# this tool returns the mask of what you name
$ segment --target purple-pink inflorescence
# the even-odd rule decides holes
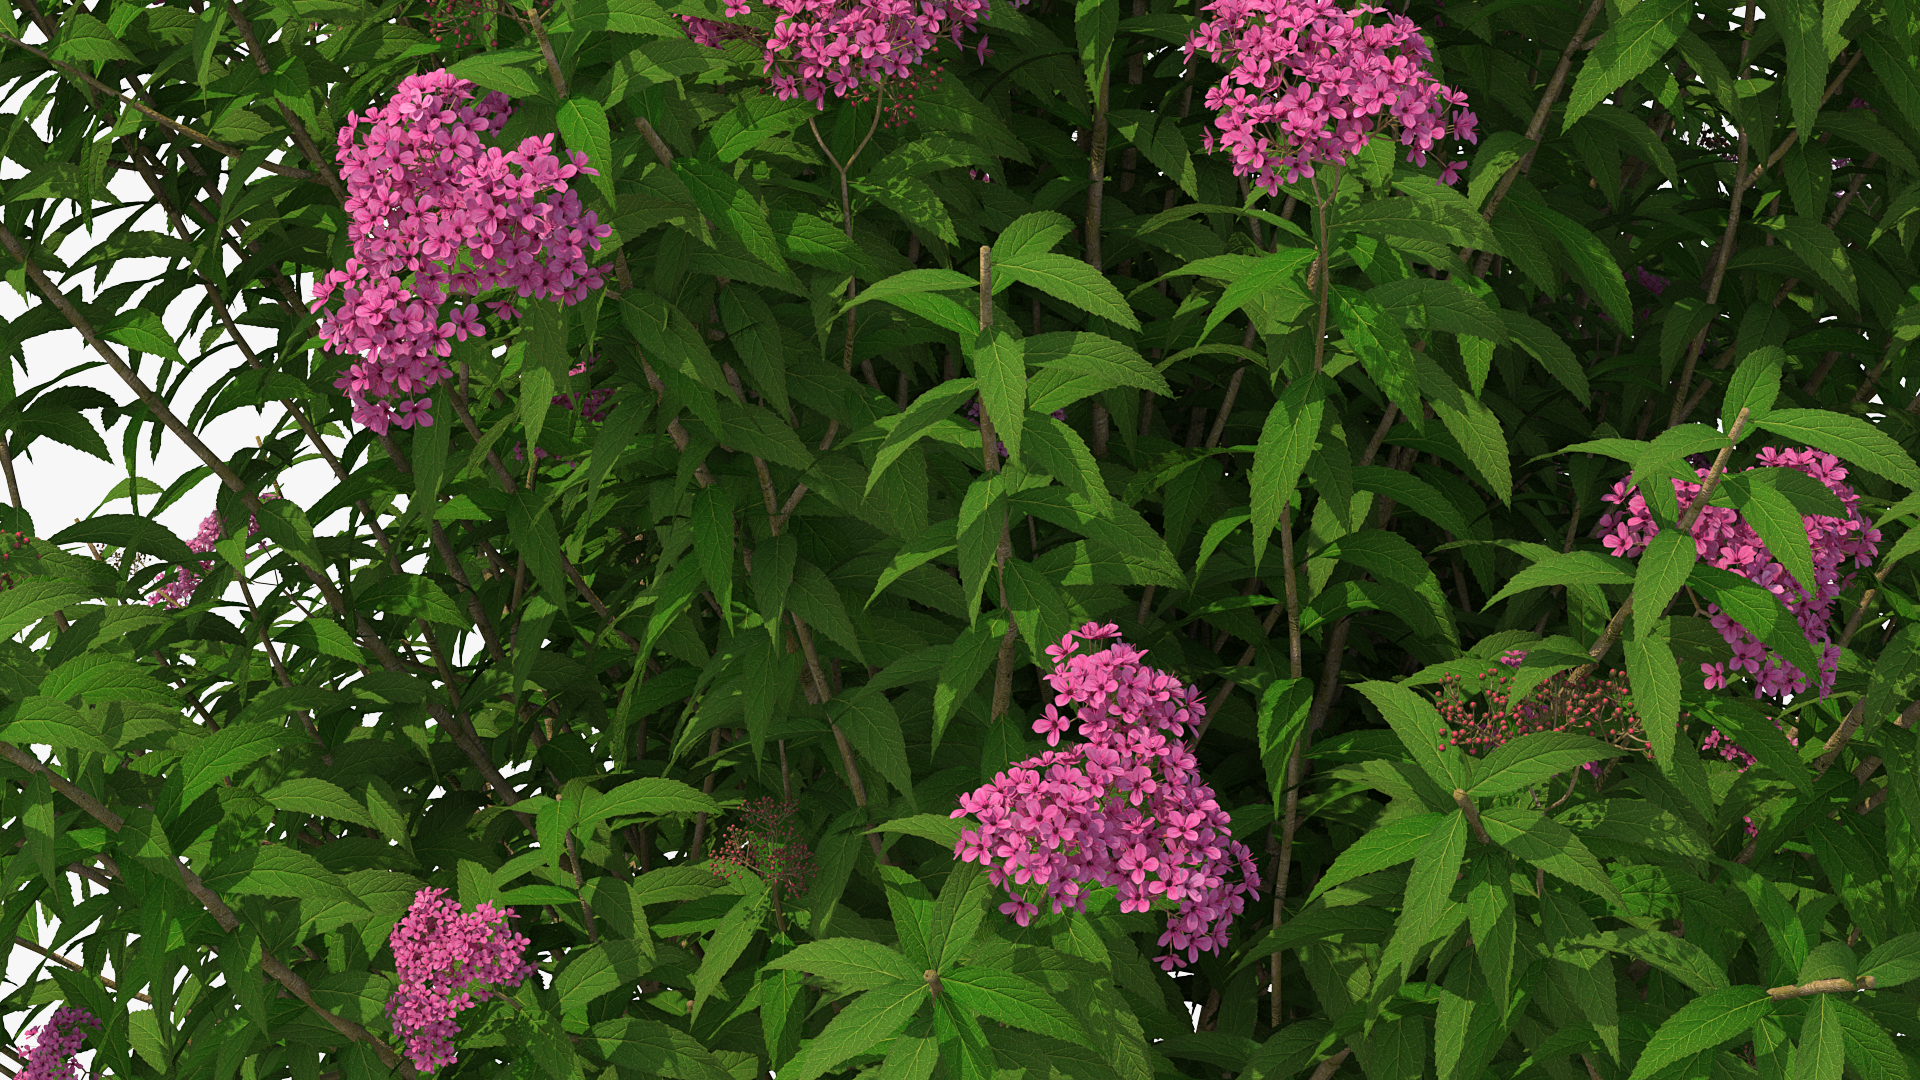
[[[474,913],[462,913],[457,902],[444,898],[445,889],[420,889],[406,916],[395,927],[390,938],[401,984],[385,1007],[397,1033],[405,1037],[405,1048],[417,1070],[430,1071],[458,1061],[451,1039],[459,1033],[456,1014],[477,1003],[489,1000],[495,989],[480,984],[497,984],[499,989],[515,989],[534,969],[522,956],[530,939],[507,931],[503,921],[514,914],[512,907],[503,910],[483,901]]]
[[[1389,15],[1384,24],[1364,25],[1361,18],[1387,11],[1365,3],[1348,10],[1332,0],[1214,0],[1202,9],[1213,14],[1184,45],[1189,61],[1198,52],[1230,68],[1226,79],[1206,92],[1206,105],[1217,112],[1218,136],[1209,130],[1202,138],[1206,150],[1223,149],[1232,155],[1234,173],[1275,194],[1283,184],[1314,177],[1316,163],[1342,164],[1359,152],[1378,128],[1397,126],[1410,163],[1425,166],[1427,154],[1448,137],[1476,143],[1476,115],[1464,109],[1466,94],[1440,84],[1426,68],[1432,56],[1417,26],[1403,15]],[[1454,184],[1465,161],[1444,165],[1439,182]]]
[[[552,151],[553,136],[529,137],[511,152],[483,143],[482,136],[497,137],[512,111],[505,95],[495,91],[474,104],[475,84],[441,70],[404,79],[388,105],[350,118],[337,137],[341,180],[346,184],[352,259],[315,284],[313,310],[321,310],[339,290],[343,301],[320,325],[327,349],[361,356],[334,385],[350,394],[355,420],[384,435],[389,426],[430,425],[431,398],[413,398],[449,375],[450,340],[485,335],[475,303],[456,308],[441,322],[442,307],[454,296],[478,297],[496,288],[513,288],[519,296],[575,303],[603,285],[606,268],[587,266],[587,249],[597,250],[610,231],[567,185],[578,174],[598,175],[578,150],[565,163]],[[520,316],[508,299],[485,302],[502,321]]]
[[[29,1029],[23,1034],[22,1041],[38,1037],[37,1042],[26,1051],[25,1066],[17,1075],[17,1080],[76,1080],[78,1074],[77,1063],[72,1059],[79,1051],[87,1034],[85,1027],[100,1028],[100,1022],[87,1009],[63,1004],[44,1027]]]
[[[205,574],[212,569],[213,563],[209,560],[200,562],[200,571],[197,575],[184,566],[176,567],[174,578],[149,594],[147,601],[150,605],[180,608],[186,605]],[[201,523],[195,536],[185,543],[189,550],[198,553],[212,552],[221,537],[222,522],[217,513],[208,515]],[[249,540],[260,531],[256,514],[250,518]],[[260,496],[264,500],[280,498],[278,494],[264,493]]]
[[[1850,558],[1856,568],[1867,566],[1877,554],[1880,532],[1869,527],[1858,511],[1858,497],[1844,481],[1849,473],[1837,457],[1810,448],[1786,449],[1769,447],[1759,451],[1757,467],[1786,467],[1819,480],[1837,496],[1847,511],[1847,518],[1813,515],[1804,518],[1816,579],[1811,588],[1793,578],[1739,512],[1728,507],[1704,507],[1692,528],[1699,559],[1762,585],[1779,598],[1795,618],[1808,641],[1820,651],[1818,691],[1823,698],[1831,691],[1837,670],[1840,649],[1829,641],[1832,604],[1852,576],[1842,577],[1839,569]],[[1733,649],[1729,661],[1702,664],[1706,688],[1716,689],[1740,680],[1743,672],[1756,678],[1755,698],[1779,698],[1809,690],[1807,674],[1774,652],[1715,605],[1708,608],[1713,625]],[[1602,498],[1620,508],[1601,516],[1598,529],[1604,546],[1618,557],[1637,557],[1660,531],[1642,495],[1623,478]],[[1698,498],[1701,484],[1672,479],[1682,513]],[[1709,470],[1699,467],[1696,474],[1705,479]]]
[[[776,13],[773,29],[763,40],[764,69],[779,99],[805,98],[824,110],[827,92],[844,99],[863,85],[909,84],[944,32],[958,47],[963,36],[990,15],[984,0],[772,0],[768,4]],[[682,16],[691,39],[714,48],[734,39],[761,40],[762,34],[741,24]],[[726,15],[731,19],[752,11],[750,0],[727,0]],[[987,53],[985,37],[976,46],[982,63]]]
[[[1249,849],[1231,839],[1230,818],[1198,775],[1196,758],[1181,740],[1205,713],[1198,689],[1141,663],[1146,652],[1119,641],[1117,626],[1089,623],[1046,650],[1056,665],[1046,677],[1056,696],[1033,726],[1054,747],[1074,721],[1057,707],[1074,707],[1084,742],[1014,764],[978,790],[962,796],[953,817],[974,816],[980,824],[961,833],[955,857],[987,866],[991,883],[1006,888],[1009,898],[999,909],[1025,927],[1038,909],[1018,888],[1032,883],[1043,887],[1056,914],[1068,908],[1084,912],[1089,886],[1117,888],[1122,912],[1146,911],[1158,897],[1177,905],[1158,944],[1172,949],[1157,960],[1169,971],[1225,946],[1230,922],[1257,893],[1259,877]],[[1093,645],[1111,639],[1113,644],[1094,652],[1077,652],[1081,642]]]

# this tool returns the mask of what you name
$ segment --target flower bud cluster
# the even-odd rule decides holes
[[[1249,850],[1231,837],[1229,816],[1197,773],[1197,759],[1181,740],[1206,712],[1198,689],[1141,663],[1146,652],[1119,641],[1117,626],[1089,623],[1046,650],[1056,665],[1046,677],[1056,696],[1033,726],[1054,747],[1076,718],[1085,742],[1015,763],[980,789],[962,796],[954,818],[972,815],[980,824],[961,833],[955,857],[986,866],[992,884],[1006,888],[1009,898],[999,909],[1025,927],[1038,909],[1020,889],[1030,883],[1042,887],[1055,912],[1085,909],[1090,887],[1116,887],[1122,912],[1147,911],[1157,898],[1177,905],[1158,944],[1172,948],[1157,960],[1169,971],[1225,947],[1232,917],[1258,896],[1259,875]],[[1080,643],[1095,644],[1111,639],[1113,643],[1097,652],[1077,652]],[[1073,707],[1076,716],[1061,714],[1059,706]]]
[[[1829,629],[1834,600],[1852,579],[1839,571],[1848,558],[1856,568],[1866,567],[1877,554],[1880,532],[1869,527],[1858,511],[1858,497],[1845,482],[1848,471],[1835,456],[1809,448],[1787,449],[1769,447],[1759,451],[1757,467],[1787,467],[1820,481],[1841,500],[1847,517],[1807,515],[1803,523],[1811,545],[1815,582],[1802,584],[1791,575],[1737,510],[1709,505],[1701,511],[1692,528],[1698,557],[1713,566],[1728,570],[1765,587],[1791,611],[1808,642],[1819,651],[1818,693],[1823,697],[1830,693],[1837,673],[1840,649],[1830,642]],[[1753,633],[1712,604],[1709,608],[1710,621],[1732,648],[1731,660],[1701,664],[1707,689],[1719,689],[1750,674],[1756,680],[1755,697],[1776,699],[1809,691],[1808,675],[1763,644]],[[1620,508],[1601,516],[1598,529],[1604,546],[1618,557],[1637,557],[1660,531],[1641,493],[1622,478],[1602,499]],[[1674,478],[1672,482],[1683,514],[1699,496],[1701,485]],[[1697,466],[1696,474],[1704,479],[1709,469]]]
[[[897,84],[908,92],[915,85],[913,72],[938,45],[943,32],[958,46],[963,35],[990,16],[984,0],[769,0],[776,14],[772,31],[763,38],[764,70],[780,100],[803,98],[824,109],[827,92],[843,99],[863,86]],[[759,33],[738,24],[683,16],[693,41],[716,48],[734,39],[760,40]],[[730,19],[751,12],[751,0],[728,0],[726,14]],[[976,46],[982,63],[987,54],[985,37]]]
[[[45,1027],[29,1029],[23,1034],[22,1041],[38,1037],[36,1044],[27,1050],[24,1067],[17,1075],[17,1080],[77,1080],[78,1068],[72,1057],[78,1053],[87,1034],[82,1028],[89,1026],[99,1028],[101,1022],[83,1007],[63,1005],[54,1014]]]
[[[1183,50],[1190,61],[1197,52],[1230,68],[1225,80],[1207,90],[1206,105],[1218,113],[1219,136],[1209,131],[1202,137],[1205,150],[1224,149],[1233,157],[1233,172],[1276,194],[1283,183],[1314,177],[1317,162],[1339,166],[1357,154],[1376,130],[1397,125],[1410,163],[1424,167],[1428,152],[1450,137],[1476,144],[1476,115],[1464,109],[1466,94],[1440,84],[1426,68],[1432,56],[1417,26],[1403,15],[1389,15],[1384,24],[1363,25],[1362,17],[1386,12],[1386,8],[1365,4],[1347,10],[1332,0],[1214,0],[1202,9],[1213,14],[1187,41]],[[1439,182],[1454,184],[1465,161],[1444,166]]]
[[[450,340],[485,335],[475,304],[459,306],[441,322],[442,308],[455,296],[478,297],[496,288],[512,288],[521,296],[575,303],[603,285],[606,267],[588,267],[585,254],[611,232],[567,185],[577,174],[597,175],[584,153],[574,150],[564,164],[552,149],[553,136],[529,137],[511,152],[483,143],[482,136],[497,138],[512,110],[505,95],[494,91],[473,105],[476,86],[443,70],[405,78],[387,106],[350,118],[337,137],[353,258],[315,284],[313,310],[321,310],[339,290],[343,303],[327,315],[319,330],[328,350],[361,356],[335,384],[351,397],[355,420],[383,435],[392,426],[430,425],[431,398],[412,398],[449,375]],[[504,299],[486,303],[502,321],[520,314]]]
[[[16,531],[10,534],[0,533],[0,553],[0,566],[6,566],[12,554],[27,547],[34,538],[22,532]],[[14,588],[15,582],[10,568],[0,572],[0,592]]]
[[[712,857],[713,873],[730,879],[744,869],[752,871],[786,897],[807,891],[815,870],[813,854],[792,821],[797,809],[796,802],[768,797],[750,801],[741,807],[742,822],[728,827],[716,844]]]
[[[445,889],[420,889],[408,913],[395,927],[390,938],[401,984],[385,1007],[397,1033],[405,1037],[405,1049],[417,1070],[430,1071],[458,1061],[451,1039],[459,1033],[456,1014],[490,998],[495,990],[480,984],[496,984],[503,989],[517,988],[534,969],[522,956],[530,939],[504,930],[504,920],[515,913],[483,902],[472,914],[462,913],[457,902],[444,898]]]
[[[172,608],[184,607],[204,577],[213,568],[213,561],[207,560],[200,563],[199,573],[194,573],[184,566],[177,567],[173,579],[148,595],[147,602],[151,605]],[[189,550],[198,553],[211,553],[221,538],[222,521],[217,513],[208,515],[201,523],[195,536],[185,543]],[[257,514],[250,517],[248,537],[250,541],[259,531]],[[260,497],[264,500],[281,498],[278,494],[264,493]]]
[[[1477,697],[1466,692],[1459,674],[1444,675],[1436,705],[1446,725],[1439,733],[1446,741],[1439,747],[1456,746],[1476,756],[1527,734],[1556,731],[1590,736],[1630,752],[1653,757],[1627,683],[1620,673],[1564,671],[1548,676],[1517,702],[1512,695],[1513,674],[1527,655],[1524,650],[1510,650],[1479,676],[1484,688]],[[1589,763],[1589,771],[1597,771],[1598,763]]]

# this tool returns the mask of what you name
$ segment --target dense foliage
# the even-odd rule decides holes
[[[0,466],[10,485],[0,611],[0,925],[46,960],[0,1009],[37,1018],[10,1053],[23,1076],[68,1076],[77,1047],[113,1077],[673,1077],[677,1080],[1178,1077],[1621,1080],[1903,1078],[1920,1070],[1920,788],[1915,337],[1920,335],[1920,14],[1909,0],[1415,2],[1352,13],[1326,0],[936,0],[238,0],[21,0],[0,8],[4,275],[33,306],[0,332]],[[127,463],[130,475],[91,520],[38,529],[12,482],[42,439]],[[76,330],[90,351],[49,384],[16,382],[25,341]],[[195,435],[216,417],[279,401],[287,418],[226,458]],[[316,459],[337,479],[317,501],[273,497],[283,471]],[[180,478],[137,475],[160,440],[181,440],[203,463]],[[190,544],[153,520],[180,502],[210,516]],[[104,363],[128,389],[115,398],[72,381]],[[157,314],[182,297],[197,306],[177,339]],[[181,376],[212,366],[214,390],[185,401]]]

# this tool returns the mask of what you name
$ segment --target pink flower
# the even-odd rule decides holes
[[[383,435],[394,422],[409,427],[419,407],[401,408],[400,398],[411,398],[449,375],[450,342],[486,333],[469,304],[442,323],[440,312],[457,295],[476,297],[500,287],[522,296],[574,304],[604,284],[605,267],[588,267],[583,254],[612,233],[568,186],[578,175],[597,175],[583,152],[571,152],[564,162],[552,151],[552,135],[525,139],[511,152],[481,141],[497,138],[512,110],[504,94],[490,93],[474,105],[475,84],[442,70],[406,78],[386,106],[348,119],[337,140],[353,258],[315,283],[313,310],[320,311],[339,293],[341,304],[321,321],[324,348],[361,357],[334,384],[352,400],[354,419]],[[503,299],[488,304],[503,321],[520,312]]]
[[[38,1035],[36,1044],[27,1050],[24,1067],[17,1075],[18,1080],[77,1080],[77,1063],[71,1059],[80,1049],[87,1033],[81,1028],[88,1026],[99,1028],[102,1024],[87,1010],[81,1007],[63,1005],[54,1014],[45,1027],[28,1029],[21,1038],[23,1042]]]
[[[1117,626],[1088,623],[1046,650],[1055,663],[1047,679],[1056,694],[1033,729],[1047,733],[1052,746],[1071,724],[1059,708],[1072,707],[1084,742],[1012,765],[991,783],[963,796],[953,817],[974,815],[981,826],[962,833],[955,858],[986,865],[990,882],[1008,889],[1001,911],[1024,926],[1038,910],[1020,887],[1031,884],[1048,898],[1054,912],[1085,909],[1089,886],[1117,887],[1122,911],[1146,911],[1156,895],[1176,906],[1168,924],[1173,951],[1158,959],[1167,968],[1183,966],[1224,945],[1227,925],[1257,895],[1258,873],[1248,849],[1231,838],[1230,819],[1197,773],[1198,762],[1182,739],[1205,712],[1197,689],[1141,663],[1146,653],[1119,641]],[[1079,652],[1080,645],[1110,643],[1094,652]]]
[[[1756,467],[1789,467],[1822,482],[1846,509],[1846,518],[1810,514],[1803,523],[1812,548],[1814,581],[1798,582],[1772,554],[1753,528],[1732,508],[1709,506],[1700,513],[1692,528],[1697,556],[1713,566],[1730,571],[1768,588],[1793,615],[1809,643],[1821,652],[1816,682],[1822,698],[1830,692],[1838,672],[1839,648],[1829,640],[1833,604],[1852,576],[1841,573],[1849,559],[1855,569],[1867,567],[1878,553],[1880,534],[1859,515],[1857,494],[1844,482],[1849,472],[1837,457],[1816,450],[1769,447],[1760,450]],[[1815,683],[1791,663],[1773,654],[1757,637],[1714,605],[1709,607],[1710,621],[1730,645],[1730,662],[1701,665],[1707,689],[1720,689],[1743,674],[1755,676],[1755,697],[1778,697],[1807,691]],[[1660,531],[1641,493],[1622,479],[1602,499],[1619,507],[1602,516],[1598,524],[1603,544],[1616,556],[1638,556]],[[1702,485],[1677,479],[1671,480],[1683,514],[1698,499]],[[1665,287],[1665,280],[1647,274],[1641,282],[1656,292]],[[1709,470],[1696,467],[1703,480]]]
[[[457,1062],[451,1039],[460,1031],[454,1019],[460,1011],[489,999],[495,991],[480,984],[494,983],[507,990],[517,987],[534,968],[521,955],[530,942],[525,936],[504,932],[503,921],[513,915],[513,908],[502,910],[483,902],[472,914],[463,914],[458,903],[442,898],[446,889],[420,889],[406,916],[395,926],[390,939],[401,984],[385,1007],[397,1033],[405,1037],[407,1053],[418,1070],[429,1071]]]
[[[1203,8],[1213,16],[1186,41],[1185,54],[1190,61],[1197,52],[1229,67],[1227,78],[1206,92],[1206,105],[1217,112],[1218,137],[1211,130],[1202,136],[1205,150],[1225,149],[1233,159],[1233,172],[1276,194],[1281,184],[1314,177],[1316,163],[1344,164],[1378,131],[1397,126],[1410,163],[1422,165],[1439,142],[1450,137],[1475,144],[1477,118],[1465,109],[1466,95],[1440,84],[1425,68],[1431,56],[1417,26],[1401,15],[1389,15],[1384,24],[1362,25],[1361,19],[1387,10],[1363,3],[1350,11],[1329,0],[1214,0]],[[1454,184],[1464,163],[1452,163],[1442,168],[1440,183]]]
[[[203,578],[214,567],[211,560],[200,562],[200,574],[194,574],[185,566],[176,567],[175,578],[148,595],[147,601],[150,605],[177,608],[185,606]],[[211,553],[221,538],[222,521],[217,514],[209,514],[201,523],[195,536],[186,542],[188,550],[199,553]],[[256,516],[250,519],[249,540],[260,530]],[[262,493],[262,500],[276,499],[281,496],[271,493]]]

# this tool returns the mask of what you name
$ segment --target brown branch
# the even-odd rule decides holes
[[[84,71],[52,58],[48,53],[9,35],[0,34],[0,43],[21,49],[48,62],[63,73],[80,80],[99,92],[109,95],[126,105],[146,115],[170,129],[220,153],[230,159],[237,159],[243,156],[242,152],[217,141],[211,137],[179,123],[142,102],[119,93]],[[262,161],[258,167],[275,174],[297,179],[315,179],[315,173]]]
[[[1774,987],[1767,990],[1768,997],[1775,1001],[1782,1001],[1822,994],[1849,994],[1877,989],[1877,977],[1868,974],[1854,979],[1834,978],[1811,981],[1803,984]]]
[[[1482,844],[1491,844],[1492,842],[1482,823],[1480,814],[1469,793],[1463,789],[1455,789],[1452,793],[1453,800],[1465,816],[1476,839]]]
[[[1593,0],[1570,39],[1530,121],[1525,137],[1532,145],[1519,161],[1509,167],[1490,196],[1482,214],[1484,220],[1491,221],[1500,204],[1518,176],[1528,168],[1541,142],[1548,119],[1565,83],[1574,55],[1580,48],[1604,4],[1604,0]],[[1482,258],[1475,271],[1475,276],[1484,276],[1491,261],[1491,253],[1482,253]]]

